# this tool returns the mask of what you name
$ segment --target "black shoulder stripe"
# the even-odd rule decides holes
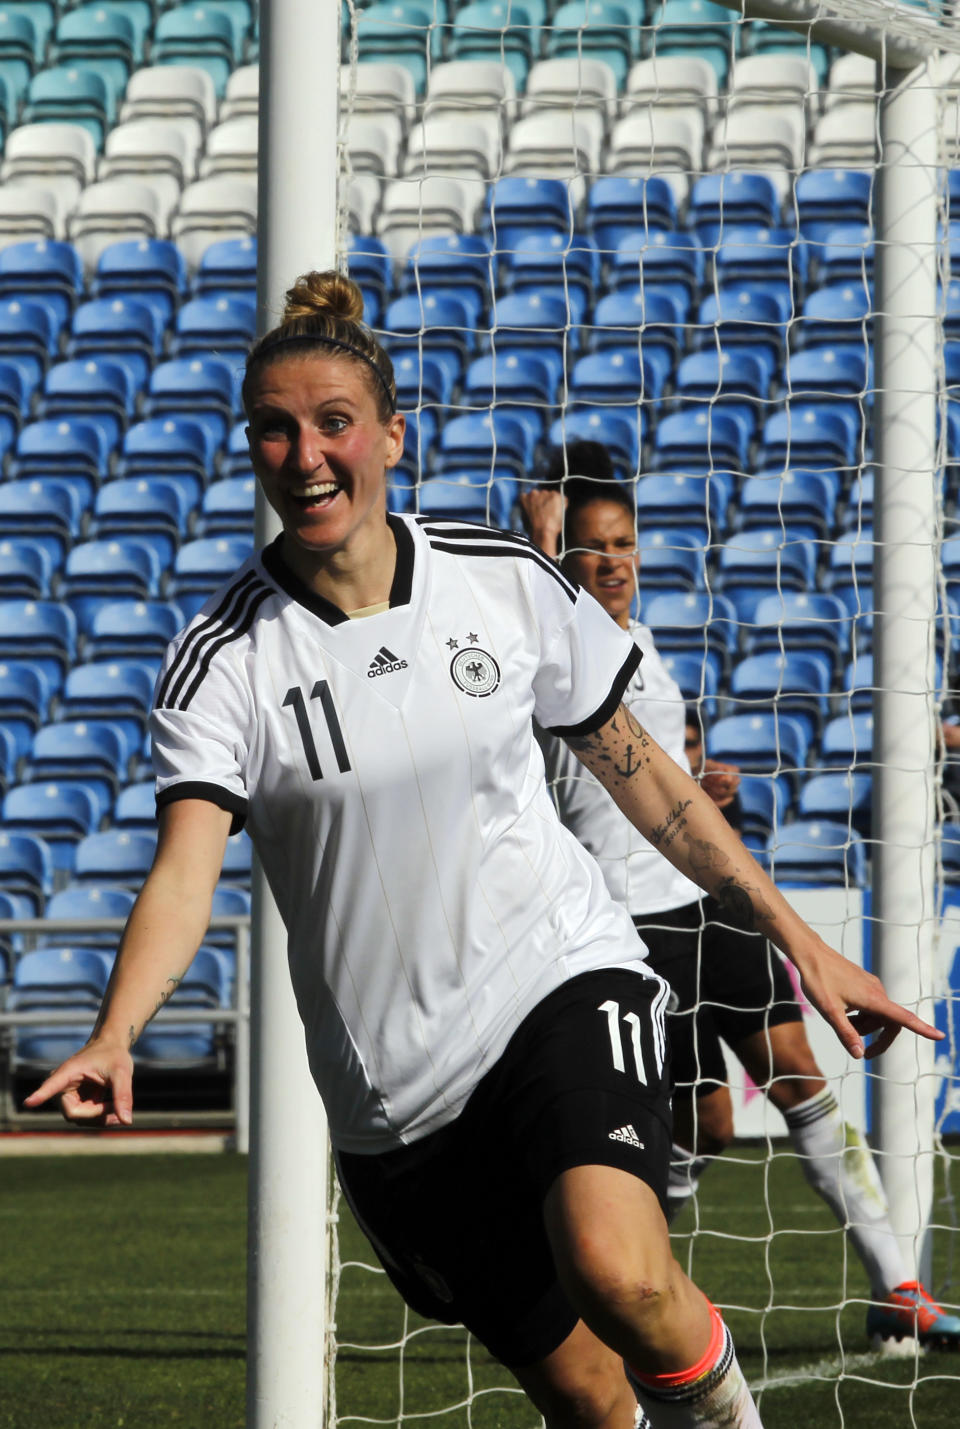
[[[186,711],[208,671],[214,656],[226,645],[240,638],[250,629],[260,605],[274,593],[270,587],[260,584],[251,597],[245,613],[239,622],[224,630],[218,638],[209,642],[201,658],[197,661],[194,679],[180,700],[179,707],[182,711]]]
[[[217,639],[224,630],[231,630],[242,616],[243,608],[253,595],[263,592],[268,593],[273,591],[251,571],[253,579],[240,582],[234,590],[233,599],[221,620],[211,617],[204,621],[193,636],[188,658],[180,663],[180,668],[176,680],[167,685],[163,707],[175,707],[180,699],[184,686],[191,676],[204,649]],[[223,602],[217,611],[223,610]]]
[[[177,677],[179,672],[192,661],[196,647],[213,628],[218,626],[224,618],[229,619],[233,601],[240,597],[259,579],[255,571],[251,570],[244,577],[228,588],[220,605],[188,634],[165,676],[156,698],[156,707],[163,707],[167,700],[171,684]]]
[[[574,605],[577,599],[578,589],[559,569],[552,561],[533,546],[525,546],[515,543],[485,546],[474,544],[458,544],[452,540],[448,541],[430,539],[429,543],[432,549],[458,555],[487,557],[518,558],[531,560],[555,580]]]
[[[549,733],[565,738],[580,737],[593,733],[609,721],[617,711],[630,680],[641,662],[642,654],[638,646],[633,645],[626,659],[617,674],[607,695],[602,703],[590,717],[576,725],[551,727]]]

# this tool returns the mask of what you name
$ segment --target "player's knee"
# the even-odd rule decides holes
[[[588,1233],[577,1238],[570,1249],[568,1291],[584,1320],[603,1338],[605,1329],[614,1323],[638,1331],[642,1325],[659,1317],[670,1296],[672,1257],[651,1246],[649,1255],[639,1252],[625,1254],[623,1245],[613,1245]]]

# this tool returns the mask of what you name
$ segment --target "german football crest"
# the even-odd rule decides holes
[[[499,686],[501,675],[500,668],[492,655],[477,647],[469,647],[454,655],[450,667],[450,672],[454,681],[462,692],[475,697],[485,697],[491,695]]]

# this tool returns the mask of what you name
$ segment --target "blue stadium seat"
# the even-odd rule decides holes
[[[615,0],[594,0],[586,7],[578,0],[568,0],[556,9],[546,33],[546,53],[549,58],[583,57],[603,61],[613,71],[619,91],[623,88],[634,53],[633,37],[638,20],[642,19],[642,12],[637,6],[619,3]]]
[[[193,282],[195,297],[218,300],[222,297],[231,302],[256,302],[257,239],[253,234],[234,238],[215,240],[202,253]],[[363,240],[371,244],[378,244],[378,239]]]
[[[424,404],[447,405],[452,398],[454,379],[449,365],[426,354],[408,351],[393,353],[392,359],[398,406],[401,410],[416,408]]]
[[[12,536],[28,539],[38,547],[47,551],[53,569],[60,569],[70,544],[80,535],[82,516],[90,503],[82,503],[75,487],[69,480],[48,477],[0,483],[0,526]]]
[[[495,408],[490,412],[468,413],[453,418],[446,423],[441,434],[438,461],[438,472],[455,469],[489,472],[498,466],[522,479],[532,466],[535,442],[521,420],[514,414]]]
[[[50,584],[53,571],[53,560],[50,552],[46,547],[34,544],[25,538],[10,540],[0,540],[0,598],[46,599],[50,594]]]
[[[58,689],[64,672],[73,662],[76,656],[77,634],[76,620],[71,611],[58,602],[11,599],[0,601],[0,659],[29,659],[38,668],[45,671]]]
[[[826,469],[850,468],[859,464],[863,414],[857,402],[846,404],[797,401],[772,414],[764,424],[762,438],[762,462],[767,467]]]
[[[509,529],[517,492],[516,483],[512,476],[489,477],[486,473],[469,472],[459,473],[452,470],[422,481],[417,490],[417,508],[422,514],[474,521]]]
[[[255,337],[256,321],[255,301],[237,296],[221,296],[199,297],[183,304],[177,313],[172,351],[180,358],[190,353],[208,353],[213,352],[243,361]]]
[[[100,429],[107,450],[114,450],[134,413],[136,390],[131,374],[125,366],[103,358],[89,356],[56,363],[48,370],[44,383],[42,396],[37,408],[38,416],[49,419],[79,417],[92,423]]]
[[[705,546],[717,540],[725,527],[728,491],[723,482],[716,477],[679,474],[642,475],[635,488],[638,527],[642,532],[656,526],[661,528],[679,526],[689,530],[695,528],[700,532],[700,544]]]
[[[737,801],[739,813],[739,831],[743,839],[757,841],[762,845],[774,830],[779,829],[787,815],[791,803],[790,780],[785,777],[743,774],[737,792]]]
[[[35,736],[25,770],[25,777],[32,781],[62,782],[68,780],[79,781],[101,799],[103,813],[111,807],[118,786],[125,781],[127,758],[127,739],[122,731],[106,720],[89,720],[75,723],[57,722],[43,726]]]
[[[475,407],[497,403],[530,427],[536,441],[542,433],[544,424],[556,397],[556,368],[541,357],[513,352],[502,353],[498,350],[474,358],[464,376],[463,392],[465,405]]]
[[[587,344],[591,349],[625,348],[642,344],[642,356],[656,371],[657,386],[660,391],[672,375],[683,344],[682,312],[674,296],[662,290],[637,287],[620,289],[601,298],[594,309],[590,326],[586,328]]]
[[[69,479],[80,495],[92,492],[107,473],[110,449],[103,432],[93,421],[76,417],[61,417],[33,421],[24,426],[19,434],[10,464],[12,473],[21,478],[54,474],[61,480]]]
[[[204,429],[208,436],[209,445],[216,451],[223,445],[233,417],[235,381],[234,376],[235,367],[226,361],[208,357],[193,356],[174,359],[160,363],[154,368],[149,381],[145,412],[149,419],[168,415],[177,418],[184,416]]]
[[[869,223],[849,223],[845,222],[830,230],[824,237],[819,263],[819,282],[823,286],[847,283],[869,290],[873,277],[875,249],[872,229]]]
[[[167,416],[150,418],[132,425],[126,433],[122,446],[122,471],[127,477],[139,474],[171,476],[191,479],[183,485],[193,504],[197,504],[214,466],[216,447],[208,430],[193,418]]]
[[[487,346],[494,352],[499,363],[506,356],[532,357],[547,364],[554,390],[566,370],[567,331],[570,320],[569,306],[562,298],[544,294],[540,291],[521,289],[498,299],[491,313],[491,329]]]
[[[134,891],[109,885],[71,885],[54,893],[47,903],[44,916],[51,921],[59,919],[69,920],[126,919],[135,901]],[[105,948],[111,952],[116,949],[120,935],[117,931],[96,931],[71,928],[67,933],[53,932],[41,935],[42,942],[58,942],[67,936],[74,947],[79,944]]]
[[[10,996],[11,1006],[16,1010],[59,1007],[67,1005],[96,1012],[105,991],[109,974],[107,961],[96,949],[56,946],[40,948],[23,954],[16,965]]]
[[[190,620],[212,593],[248,559],[253,549],[252,534],[249,538],[234,535],[199,538],[182,544],[177,554],[170,584],[170,592],[182,609],[186,620]]]
[[[141,742],[151,706],[157,669],[153,664],[132,660],[98,660],[75,666],[67,675],[59,701],[58,718],[74,722],[86,719],[107,719],[115,726],[123,726],[127,731],[130,744],[138,746]]]
[[[99,65],[89,62],[53,66],[37,71],[29,83],[21,118],[24,123],[59,121],[80,125],[90,133],[98,151],[102,150],[105,133],[116,117],[117,98],[123,87],[101,73]]]
[[[646,438],[649,420],[645,409],[635,403],[625,407],[580,405],[569,407],[550,426],[548,437],[551,446],[564,446],[575,440],[601,441],[605,444],[620,475],[635,476],[639,470],[641,447]]]
[[[579,233],[570,234],[549,229],[535,229],[518,237],[515,246],[504,252],[501,243],[497,250],[497,265],[504,282],[511,286],[514,292],[533,291],[546,298],[562,301],[569,315],[568,323],[581,323],[600,279],[601,256],[592,239]]]
[[[452,293],[467,305],[472,327],[478,325],[480,315],[493,298],[492,262],[489,241],[479,234],[429,234],[412,245],[403,268],[400,286],[400,294]]]
[[[77,251],[72,244],[57,240],[41,239],[12,244],[0,250],[0,299],[26,300],[45,307],[57,332],[70,317],[83,292],[83,267]]]
[[[406,411],[406,426],[403,456],[392,472],[392,484],[402,483],[414,486],[434,463],[435,447],[439,424],[435,410],[429,407]]]
[[[767,174],[741,170],[732,170],[719,173],[704,174],[694,182],[688,206],[688,222],[703,247],[711,248],[721,241],[729,227],[754,224],[773,229],[777,225],[780,209],[779,194],[773,181]]]
[[[849,536],[834,542],[830,547],[825,584],[830,591],[842,601],[852,615],[871,606],[875,545],[872,529],[866,525],[850,532]]]
[[[839,695],[838,706],[855,714],[872,712],[875,686],[872,653],[866,652],[858,655],[846,665]],[[942,665],[937,672],[936,687],[939,687],[939,678],[942,673]]]
[[[79,629],[85,634],[91,633],[94,613],[106,601],[127,597],[143,600],[158,597],[160,581],[160,564],[156,552],[150,545],[131,536],[123,539],[91,540],[75,545],[67,556],[59,597],[74,611]]]
[[[0,359],[17,367],[28,391],[33,391],[42,380],[49,362],[58,355],[59,323],[45,304],[24,298],[6,296],[0,302]]]
[[[196,531],[197,536],[209,536],[234,534],[248,536],[253,532],[256,480],[253,476],[240,475],[225,478],[210,485],[204,495]]]
[[[54,868],[50,850],[43,839],[34,834],[0,831],[0,891],[28,899],[33,910],[31,916],[37,916],[53,890]]]
[[[797,808],[800,819],[826,821],[842,826],[847,825],[864,838],[870,837],[872,778],[870,773],[846,771],[816,774],[806,781],[800,792]]]
[[[85,649],[90,659],[126,659],[158,661],[163,655],[169,642],[185,623],[182,611],[172,602],[123,599],[103,605],[96,612]]]
[[[707,60],[714,66],[721,86],[725,81],[740,28],[730,11],[710,0],[663,0],[663,4],[652,13],[653,27],[649,40],[651,52],[655,57],[673,54],[694,55]]]
[[[718,411],[684,411],[672,413],[660,421],[655,435],[652,465],[654,470],[663,471],[676,470],[696,473],[722,470],[744,470],[750,431],[734,412]]]
[[[824,884],[866,887],[868,882],[866,848],[860,835],[841,824],[818,820],[798,820],[771,834],[766,847],[767,860],[772,876],[780,884]]]
[[[658,649],[672,651],[717,652],[725,666],[736,649],[739,629],[734,607],[724,596],[705,591],[690,591],[679,594],[659,594],[643,599],[641,607],[642,620],[654,631]]]
[[[37,782],[14,786],[5,795],[2,807],[2,821],[5,829],[35,834],[44,840],[49,850],[55,871],[72,869],[75,846],[79,840],[96,829],[101,819],[100,799],[80,782]]]
[[[253,476],[248,442],[246,434],[246,419],[235,422],[229,431],[225,450],[221,457],[221,469],[225,476]]]
[[[19,746],[25,749],[36,731],[45,720],[51,694],[51,687],[44,674],[26,659],[0,661],[0,724],[13,734]]]
[[[776,528],[779,523],[784,531],[823,538],[832,535],[840,486],[839,473],[826,471],[782,470],[750,476],[739,486],[737,498],[738,514],[744,529],[759,527]]]
[[[209,5],[194,5],[186,4],[167,10],[160,15],[155,26],[151,58],[153,64],[185,65],[205,70],[211,76],[218,99],[222,99],[231,71],[240,58],[236,46],[234,26],[228,16]]]
[[[221,874],[221,883],[249,887],[252,863],[252,845],[249,835],[244,831],[227,838]]]
[[[121,540],[128,536],[134,536],[139,544],[148,546],[154,550],[162,570],[170,565],[181,538],[189,530],[189,520],[192,508],[183,489],[175,481],[161,477],[140,476],[121,479],[108,483],[97,492],[89,535],[96,538]]]
[[[133,299],[150,307],[155,313],[161,329],[169,322],[177,305],[187,294],[187,273],[184,258],[172,240],[140,238],[119,241],[108,246],[100,255],[92,282],[93,296],[97,298],[116,297]]]
[[[623,237],[636,234],[638,229],[669,232],[677,227],[677,205],[674,193],[666,179],[658,175],[618,175],[601,175],[594,179],[587,198],[586,215],[588,230],[600,249],[612,254]]]
[[[475,339],[471,324],[470,307],[458,293],[451,291],[414,293],[395,299],[387,308],[383,320],[385,345],[393,360],[406,354],[418,357],[422,354],[441,364],[453,385],[459,381],[462,367],[468,355],[473,349]]]
[[[569,399],[579,403],[601,404],[608,402],[623,405],[630,402],[659,400],[663,392],[662,369],[645,359],[635,344],[631,347],[601,349],[577,360],[573,367],[569,384]]]
[[[871,763],[873,742],[873,714],[865,713],[838,716],[827,722],[822,732],[820,744],[820,759],[825,767],[841,767],[851,769]]]
[[[806,281],[808,261],[806,248],[793,230],[763,225],[727,226],[713,256],[718,287],[736,284],[751,285],[775,295],[783,293],[788,305],[792,294]],[[781,314],[785,321],[790,315],[789,306]]]
[[[216,887],[213,897],[211,912],[211,918],[232,916],[249,917],[251,913],[251,893],[246,889],[228,884]],[[227,953],[228,959],[236,943],[236,934],[230,929],[217,930],[208,929],[204,939],[205,945],[217,947],[222,950],[231,950]],[[235,957],[234,959],[231,980],[232,984],[235,974]],[[232,1003],[233,990],[231,985],[229,999]]]
[[[858,345],[808,345],[799,351],[792,353],[786,362],[783,377],[784,392],[793,400],[814,398],[821,402],[829,396],[845,397],[858,396],[868,403],[872,402],[872,363],[867,349]]]
[[[705,349],[692,353],[683,359],[677,369],[674,380],[675,389],[684,409],[694,412],[709,410],[711,416],[720,411],[733,416],[752,437],[769,385],[768,364],[758,355],[735,347],[727,350]]]
[[[637,542],[644,590],[664,588],[677,592],[699,590],[705,588],[705,565],[703,548],[696,534],[675,528],[639,532]]]
[[[490,59],[507,65],[514,77],[517,91],[522,93],[534,55],[539,51],[540,30],[533,23],[530,10],[525,5],[511,3],[509,18],[499,0],[473,0],[457,10],[451,34],[449,54],[452,59]],[[398,48],[378,50],[377,57],[398,60],[410,68],[421,93],[426,75],[424,59]],[[366,12],[366,16],[390,9],[389,5],[374,5]],[[361,42],[365,30],[360,26]]]
[[[80,304],[73,314],[67,351],[72,358],[103,359],[124,368],[135,392],[141,392],[162,349],[164,330],[163,322],[154,306],[139,299],[116,294],[112,297],[96,299]]]
[[[795,340],[798,346],[848,345],[857,350],[867,350],[873,339],[873,295],[863,284],[848,281],[817,288],[809,292],[804,302],[800,319],[794,326]]]
[[[781,304],[773,294],[748,287],[734,286],[709,293],[700,302],[692,338],[692,347],[730,351],[735,348],[747,352],[764,364],[768,383],[779,370],[786,344],[786,328]]]
[[[75,878],[78,882],[89,881],[107,882],[136,889],[140,886],[152,863],[156,845],[156,838],[149,833],[117,829],[112,829],[102,833],[95,833],[82,840],[76,849]]]
[[[157,822],[155,783],[154,779],[144,779],[129,785],[118,794],[114,807],[112,819],[114,827],[156,834]]]
[[[829,594],[783,590],[762,599],[754,612],[753,623],[746,636],[746,654],[753,654],[785,648],[822,650],[833,660],[836,669],[850,648],[850,619],[841,601]]]
[[[707,719],[713,719],[717,711],[717,701],[723,664],[715,650],[704,652],[665,651],[662,656],[663,663],[668,673],[678,685],[687,704],[700,704]]]
[[[653,289],[666,291],[675,296],[685,311],[693,298],[699,295],[704,280],[705,262],[704,251],[693,236],[684,232],[642,231],[628,234],[619,240],[610,267],[609,283],[612,289],[642,287],[647,293]]]
[[[0,452],[7,453],[15,440],[24,420],[28,418],[33,389],[27,382],[19,365],[0,358]]]
[[[816,736],[829,713],[829,696],[833,671],[832,661],[821,652],[788,650],[784,652],[770,651],[738,661],[731,673],[729,692],[740,713],[746,712],[743,705],[766,706],[801,722],[810,738]]]
[[[804,591],[813,586],[816,566],[816,549],[813,542],[797,538],[792,532],[774,528],[757,528],[736,532],[717,553],[716,562],[719,588],[732,600],[743,624],[751,624],[758,602],[772,591]]]
[[[831,230],[842,224],[852,223],[869,225],[874,177],[872,173],[859,170],[819,168],[806,169],[797,177],[794,193],[800,233],[805,240],[822,245]]]
[[[734,765],[747,772],[785,774],[795,787],[801,772],[806,769],[810,740],[803,723],[789,715],[772,712],[756,712],[751,714],[729,715],[719,720],[711,727],[709,744],[711,757]]]
[[[29,738],[29,731],[22,730],[4,721],[0,726],[0,789],[6,788],[14,782],[17,777],[19,762],[25,750],[26,742]]]
[[[493,249],[504,252],[516,248],[519,241],[533,230],[545,228],[561,234],[572,236],[575,230],[574,211],[567,183],[557,178],[508,175],[496,180],[490,188],[485,217],[485,229]]]

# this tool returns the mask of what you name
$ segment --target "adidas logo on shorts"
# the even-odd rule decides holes
[[[639,1149],[644,1149],[644,1144],[639,1139],[632,1124],[627,1124],[609,1133],[609,1139],[627,1144]]]
[[[368,679],[399,671],[407,667],[407,661],[400,659],[385,647],[382,647],[371,662],[367,672]]]

